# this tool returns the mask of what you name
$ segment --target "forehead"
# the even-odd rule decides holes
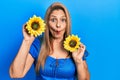
[[[64,16],[65,18],[65,14],[63,10],[59,9],[55,10],[53,10],[50,15],[50,17],[55,16]]]

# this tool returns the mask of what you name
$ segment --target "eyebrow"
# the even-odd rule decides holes
[[[57,16],[51,15],[51,17],[55,17]],[[61,17],[65,17],[66,18],[65,16],[61,16]]]

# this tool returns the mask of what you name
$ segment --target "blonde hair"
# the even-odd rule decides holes
[[[41,65],[43,69],[44,67],[44,66],[46,58],[50,53],[51,52],[53,51],[51,38],[49,30],[49,24],[48,23],[50,15],[52,12],[52,11],[61,9],[62,10],[64,11],[66,18],[66,25],[67,23],[65,32],[64,37],[64,38],[68,36],[69,34],[70,36],[71,31],[71,27],[70,16],[68,11],[65,6],[58,2],[55,3],[53,3],[47,10],[45,18],[46,25],[46,29],[44,34],[43,43],[42,43],[40,52],[38,58],[36,66],[36,72],[40,72],[39,71]]]

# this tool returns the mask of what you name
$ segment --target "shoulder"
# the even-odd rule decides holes
[[[40,47],[43,41],[43,35],[36,37],[31,46],[33,45],[37,47]]]

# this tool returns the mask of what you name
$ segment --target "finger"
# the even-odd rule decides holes
[[[78,50],[78,53],[81,53],[81,46]]]
[[[27,29],[26,28],[27,24],[23,24],[23,33],[27,34],[27,35],[31,36]]]
[[[26,29],[27,24],[23,24],[23,30],[27,30]]]
[[[83,51],[87,48],[86,47],[85,45],[81,43],[80,46],[80,47]]]
[[[81,48],[78,49],[78,54],[84,55],[82,54],[84,54],[84,50]]]
[[[23,32],[25,32],[25,24],[23,24],[22,29]]]
[[[84,54],[80,48],[78,51],[78,54],[76,55],[78,59],[81,59],[82,58]]]
[[[83,42],[82,44],[81,42],[80,47],[83,48],[84,46]]]
[[[28,24],[23,24],[23,28],[25,28],[27,25]]]
[[[78,53],[82,55],[84,54],[86,46],[82,44],[81,44],[78,50]]]

